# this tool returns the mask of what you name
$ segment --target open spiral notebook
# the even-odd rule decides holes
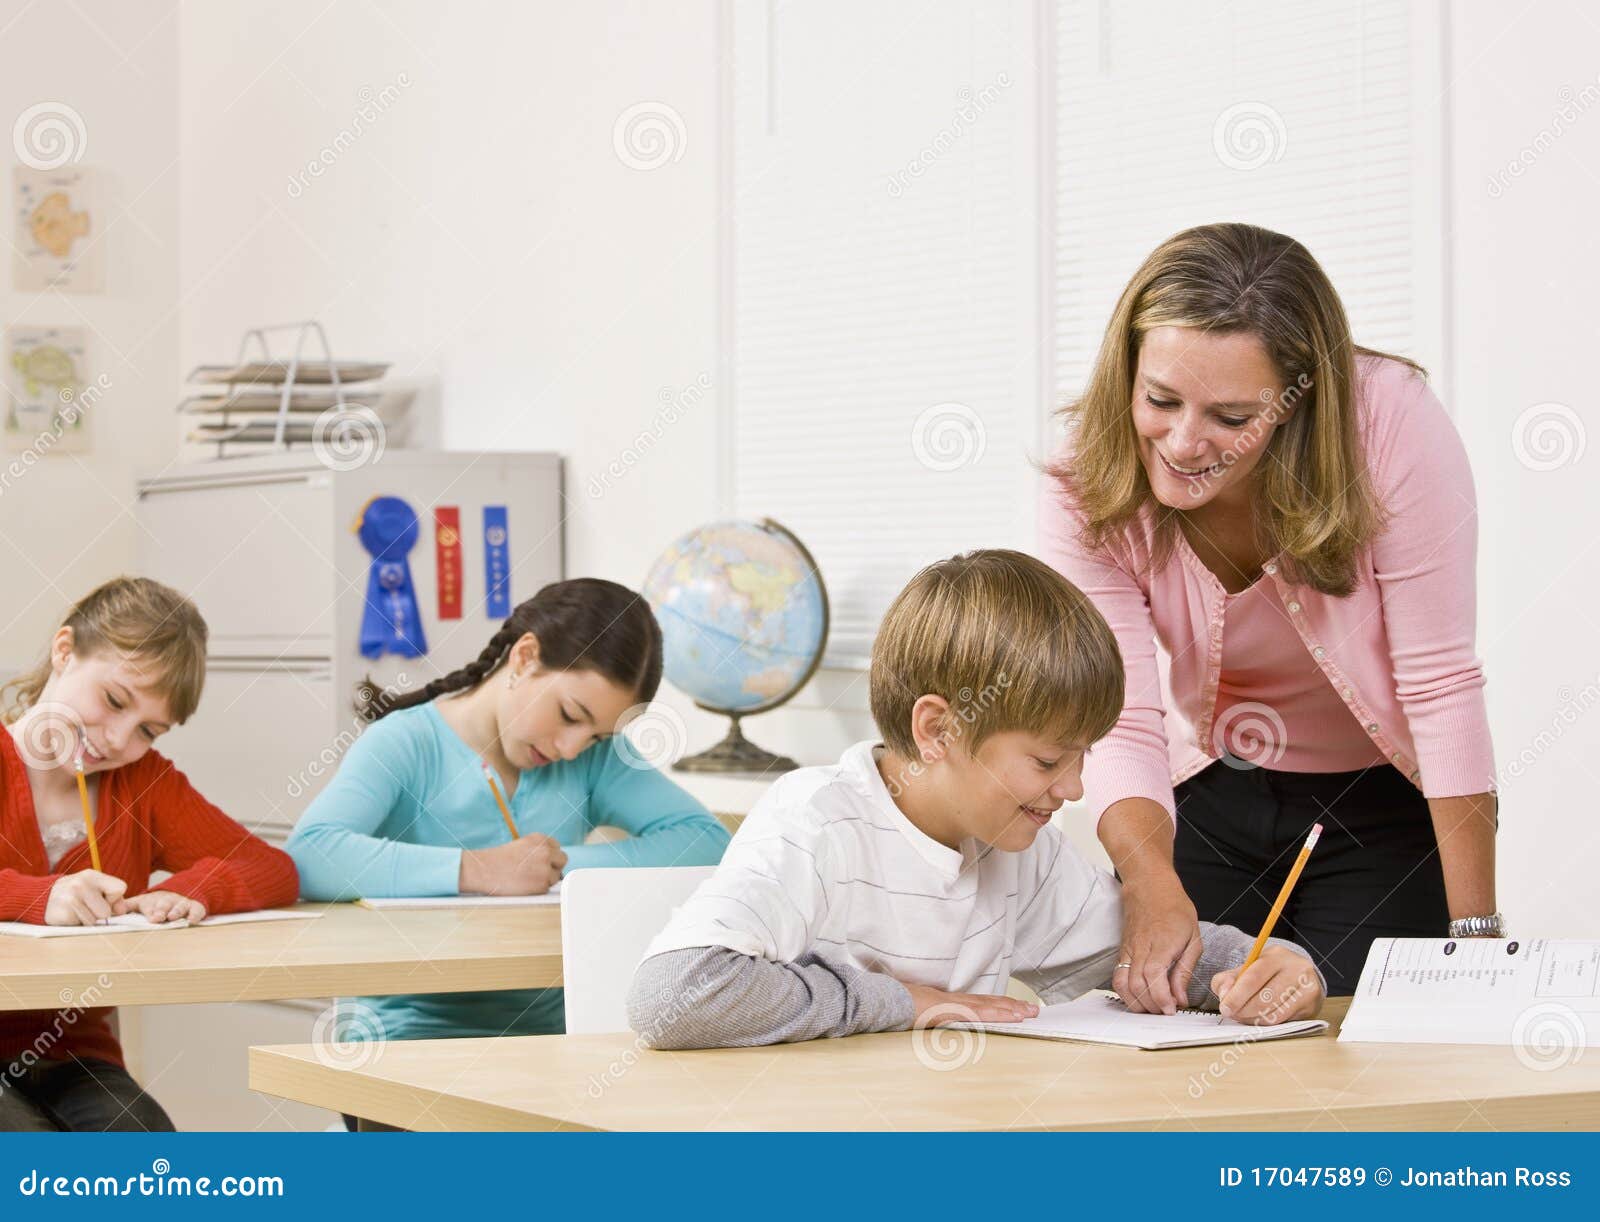
[[[1155,1050],[1280,1039],[1322,1032],[1330,1026],[1325,1020],[1300,1020],[1261,1027],[1223,1019],[1219,1014],[1195,1010],[1182,1010],[1172,1015],[1133,1014],[1115,995],[1095,991],[1071,1002],[1042,1006],[1037,1017],[1013,1023],[978,1022],[950,1024],[955,1027],[1021,1037],[1085,1042]]]

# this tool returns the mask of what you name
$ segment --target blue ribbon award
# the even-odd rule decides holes
[[[418,515],[404,499],[391,496],[380,496],[367,503],[358,526],[359,540],[372,557],[360,635],[360,653],[371,660],[390,652],[405,657],[419,657],[428,651],[407,555],[418,541],[420,530]]]

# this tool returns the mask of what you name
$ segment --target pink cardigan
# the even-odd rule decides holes
[[[1275,560],[1264,567],[1306,648],[1378,749],[1430,799],[1494,791],[1494,767],[1480,662],[1475,654],[1476,503],[1467,455],[1453,424],[1425,381],[1399,362],[1360,358],[1362,438],[1376,493],[1390,513],[1388,525],[1360,559],[1357,587],[1342,599],[1286,582]],[[1222,651],[1224,587],[1181,538],[1161,572],[1148,572],[1154,537],[1149,508],[1103,553],[1090,553],[1077,539],[1081,516],[1052,479],[1040,503],[1040,555],[1092,598],[1116,634],[1128,672],[1124,709],[1111,733],[1090,751],[1084,766],[1085,802],[1097,821],[1111,804],[1128,797],[1148,797],[1174,815],[1174,786],[1219,757],[1213,738]]]

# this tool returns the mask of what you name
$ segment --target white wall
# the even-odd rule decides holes
[[[1451,253],[1454,277],[1453,409],[1471,454],[1480,505],[1480,642],[1502,787],[1501,901],[1517,933],[1600,936],[1600,913],[1591,901],[1600,854],[1600,823],[1593,808],[1600,773],[1600,505],[1595,363],[1600,327],[1593,296],[1600,274],[1594,203],[1600,194],[1600,23],[1591,8],[1541,0],[1514,14],[1492,5],[1461,4],[1450,7]],[[1521,446],[1535,466],[1569,460],[1542,471],[1519,459],[1514,433],[1518,419],[1541,403],[1563,404],[1574,415],[1546,414],[1523,425]]]
[[[107,390],[91,410],[92,450],[79,456],[53,451],[14,477],[9,472],[17,454],[0,454],[0,558],[8,577],[0,586],[0,670],[7,678],[44,655],[49,635],[73,600],[134,563],[137,530],[131,510],[134,469],[163,464],[173,456],[179,248],[177,139],[178,19],[171,5],[154,0],[84,6],[0,0],[0,129],[4,135],[5,229],[0,254],[0,323],[81,326],[88,334],[88,380],[105,375]],[[22,111],[44,102],[65,104],[81,118],[86,140],[80,165],[98,173],[101,204],[91,217],[90,241],[98,242],[105,264],[105,293],[93,295],[16,291],[12,271],[13,125]]]
[[[318,316],[341,353],[396,361],[394,375],[415,385],[433,437],[448,447],[551,449],[568,455],[568,571],[640,584],[652,561],[676,535],[726,512],[717,502],[718,33],[716,3],[552,5],[389,3],[379,5],[248,1],[183,8],[181,64],[185,299],[180,364],[231,357],[242,326]],[[682,156],[650,171],[630,168],[613,145],[616,118],[639,102],[663,102],[682,117]],[[863,713],[836,731],[833,715],[784,712],[755,723],[752,733],[794,751],[796,718],[821,728],[802,754],[820,760],[868,730]],[[669,693],[692,723],[695,747],[720,735],[720,724]],[[307,163],[330,160],[314,178]],[[846,702],[866,707],[855,688]]]

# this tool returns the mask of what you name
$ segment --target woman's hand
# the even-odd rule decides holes
[[[509,895],[535,895],[547,893],[560,879],[568,858],[557,841],[548,836],[535,833],[492,848],[462,851],[458,889],[464,894]]]
[[[1038,1005],[1005,995],[954,993],[928,986],[903,983],[911,995],[915,1011],[912,1027],[918,1029],[960,1022],[1014,1022],[1037,1016]]]
[[[1145,874],[1123,884],[1124,926],[1117,966],[1111,984],[1130,1011],[1171,1014],[1186,1004],[1186,989],[1202,950],[1196,910],[1174,872]]]
[[[155,890],[120,901],[114,908],[117,914],[132,912],[142,914],[154,925],[183,920],[195,925],[206,918],[207,910],[204,904],[189,897],[170,891]]]
[[[1237,968],[1218,973],[1210,981],[1211,990],[1219,997],[1222,1016],[1244,1023],[1266,1025],[1313,1017],[1320,1011],[1323,995],[1320,979],[1310,959],[1289,947],[1268,945],[1249,968],[1241,973]]]
[[[114,915],[126,889],[126,882],[100,871],[84,870],[60,878],[52,887],[47,897],[44,922],[48,925],[94,925]]]

